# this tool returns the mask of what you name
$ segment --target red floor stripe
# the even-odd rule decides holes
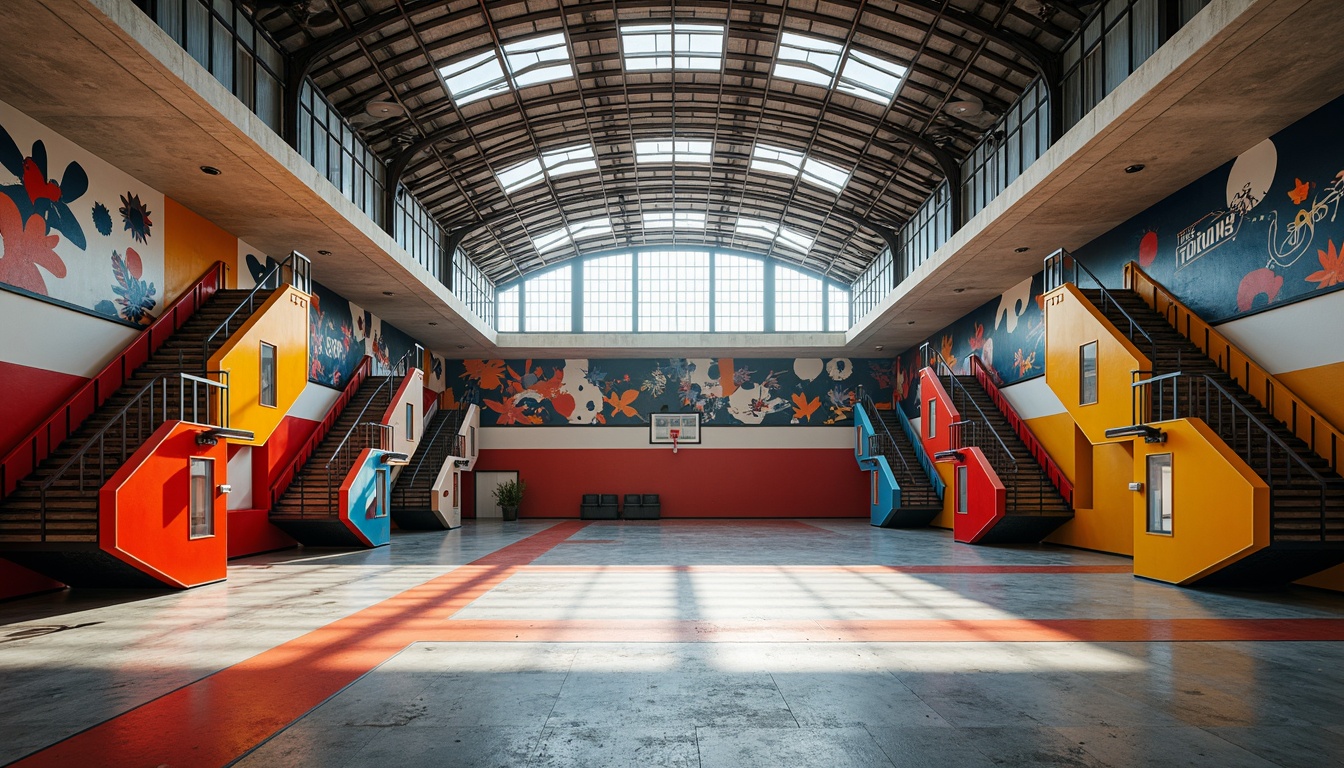
[[[417,635],[416,640],[446,642],[581,642],[585,643],[680,642],[927,642],[954,643],[985,642],[1168,642],[1257,641],[1344,641],[1344,619],[1081,619],[1039,620],[1021,619],[969,620],[901,620],[716,622],[700,620],[568,620],[546,621],[508,620],[453,620]]]
[[[932,574],[936,573],[969,574],[1132,574],[1132,565],[909,565],[905,566],[869,565],[589,565],[548,565],[526,565],[519,570],[525,572],[626,572],[686,572],[711,574],[758,573],[800,574],[815,573],[847,573],[864,574],[887,573]],[[579,543],[580,540],[570,540],[562,543]]]
[[[563,522],[395,596],[193,683],[80,733],[14,764],[22,767],[92,765],[108,768],[155,766],[219,766],[236,759],[426,633],[441,625],[443,620],[508,578],[519,566],[528,564],[588,524]]]

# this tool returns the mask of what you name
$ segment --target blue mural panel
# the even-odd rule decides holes
[[[310,381],[334,388],[343,388],[365,354],[373,357],[375,372],[386,369],[414,347],[415,342],[411,337],[318,283],[314,282],[310,306]]]
[[[1075,254],[1109,286],[1121,286],[1123,265],[1133,260],[1206,320],[1217,322],[1344,287],[1344,217],[1339,216],[1344,186],[1344,144],[1336,139],[1344,116],[1344,99],[1337,99],[1081,248]]]
[[[893,382],[892,359],[809,358],[785,359],[677,358],[670,359],[448,360],[446,366],[446,383],[460,398],[471,384],[481,387],[482,426],[534,426],[588,424],[629,425],[646,424],[651,413],[700,412],[705,425],[789,425],[816,426],[853,424],[852,410],[860,385],[877,403],[890,401]]]

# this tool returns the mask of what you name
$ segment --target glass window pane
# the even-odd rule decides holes
[[[1146,477],[1148,520],[1147,530],[1151,533],[1171,534],[1173,526],[1173,490],[1172,454],[1148,455]]]
[[[828,332],[843,332],[848,330],[851,324],[849,315],[850,307],[850,292],[832,285],[827,287],[828,295]]]
[[[530,278],[525,283],[523,316],[525,332],[569,332],[572,328],[573,302],[571,267],[567,265],[546,273]]]
[[[1080,405],[1094,404],[1098,402],[1098,379],[1097,342],[1091,342],[1080,346]]]
[[[715,328],[716,332],[764,332],[764,289],[765,265],[763,260],[731,254],[717,254],[715,258],[714,280],[715,286],[715,301],[714,306]]]
[[[497,293],[496,300],[497,312],[496,327],[499,332],[515,333],[519,331],[519,287],[515,285],[507,289],[501,290]]]
[[[583,331],[588,332],[629,332],[633,330],[633,257],[629,254],[618,254],[586,260],[583,265]]]
[[[709,332],[709,285],[710,279],[709,252],[700,251],[670,250],[641,252],[638,262],[638,317],[637,330],[644,332]]]
[[[780,265],[775,265],[775,330],[781,332],[807,332],[824,330],[822,312],[822,280],[803,272]]]
[[[214,498],[213,461],[199,458],[191,458],[189,470],[189,539],[212,536],[214,532]]]

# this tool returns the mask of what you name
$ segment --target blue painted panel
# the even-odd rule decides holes
[[[885,457],[871,454],[872,438],[875,434],[875,427],[864,409],[856,408],[854,412],[856,424],[856,434],[855,455],[861,469],[870,473],[869,482],[870,520],[871,525],[880,527],[889,523],[900,506],[900,489]],[[872,497],[872,483],[874,479],[872,472],[876,474],[877,488],[877,498],[874,504]]]
[[[382,546],[390,543],[390,517],[384,508],[379,516],[375,508],[377,484],[383,484],[384,500],[390,498],[389,477],[389,467],[383,463],[382,458],[386,452],[375,450],[364,450],[351,473],[355,476],[349,487],[347,507],[342,510],[341,521],[372,547]]]

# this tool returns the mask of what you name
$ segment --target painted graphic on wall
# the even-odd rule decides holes
[[[677,358],[671,359],[447,360],[446,379],[458,399],[473,383],[481,389],[483,426],[583,425],[592,424],[626,425],[647,424],[652,413],[699,412],[705,425],[801,425],[805,426],[852,425],[854,404],[860,387],[878,403],[890,403],[893,380],[892,360],[828,359],[788,359]]]
[[[364,356],[373,356],[373,373],[384,373],[414,347],[415,342],[406,334],[318,283],[314,282],[310,305],[310,381],[334,388],[343,388]]]
[[[930,337],[928,341],[935,359],[940,360],[958,374],[972,373],[970,357],[976,355],[993,370],[1002,384],[1011,384],[1044,374],[1044,353],[1043,273],[1038,273],[1007,290],[997,299],[987,302]],[[918,373],[920,365],[920,344],[896,358],[895,391],[908,415],[913,418],[918,412]]]
[[[1120,286],[1122,265],[1133,260],[1205,319],[1216,322],[1344,286],[1344,218],[1339,217],[1344,185],[1344,144],[1337,140],[1338,127],[1344,119],[1344,99],[1339,99],[1246,151],[1233,160],[1080,249],[1075,254],[1109,285]]]
[[[0,284],[28,295],[86,309],[124,323],[139,326],[149,324],[163,307],[164,252],[155,216],[164,209],[163,196],[0,101]]]

